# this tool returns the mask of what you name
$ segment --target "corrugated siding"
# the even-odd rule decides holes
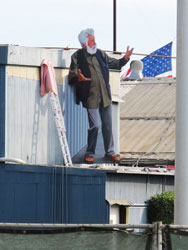
[[[165,191],[174,191],[174,176],[156,175],[158,176],[152,175],[130,174],[111,174],[107,173],[106,190],[106,200],[114,200],[116,201],[123,200],[132,204],[129,208],[129,215],[128,224],[143,224],[147,223],[146,216],[147,211],[146,202],[154,195],[159,194]]]
[[[7,90],[6,101],[7,106],[6,113],[6,157],[12,157],[19,158],[29,163],[38,164],[63,164],[63,159],[60,146],[54,119],[52,114],[51,107],[48,95],[41,98],[39,92],[39,88],[40,82],[22,78],[8,76],[6,86]],[[62,100],[62,86],[58,86],[59,96],[60,100]]]
[[[35,223],[107,223],[105,196],[105,172],[94,170],[58,168],[52,167],[24,165],[20,166],[16,164],[0,164],[0,222]]]
[[[48,95],[41,97],[39,93],[40,87],[40,80],[32,80],[32,74],[27,75],[24,77],[23,73],[25,72],[23,67],[14,67],[14,72],[13,68],[9,68],[9,75],[7,75],[6,88],[6,153],[6,157],[12,157],[19,158],[29,163],[36,164],[63,164],[63,158],[59,142],[57,131],[54,120]],[[63,76],[63,80],[66,86],[66,89],[62,83],[58,86],[59,100],[64,109],[64,114],[66,123],[68,144],[70,148],[71,156],[73,156],[79,152],[87,143],[87,129],[88,123],[86,110],[75,104],[74,97],[73,88],[70,87],[67,82],[67,76]],[[62,75],[64,75],[64,71],[62,70]],[[25,69],[29,72],[28,68]]]
[[[174,189],[174,177],[172,176],[167,176],[163,175],[163,176],[146,175],[132,174],[134,175],[128,174],[109,174],[107,175],[106,190],[106,199],[109,200],[127,200],[131,202],[133,204],[142,204],[156,194],[161,193],[165,191],[173,191]]]
[[[174,159],[175,151],[175,114],[176,86],[174,82],[167,84],[165,80],[161,80],[156,84],[149,84],[139,83],[135,85],[128,85],[122,86],[123,92],[127,92],[123,98],[125,102],[120,105],[120,151],[122,156],[130,158],[131,157],[135,158],[139,157],[146,158],[169,159]]]
[[[68,181],[68,190],[67,194],[68,200],[68,223],[108,223],[106,210],[105,193],[105,178],[106,174],[98,171],[93,172],[85,169],[84,170],[76,171],[69,169],[68,174],[69,174]]]
[[[5,98],[6,92],[5,93],[6,86],[5,88],[6,80],[6,75],[5,77],[6,71],[4,70],[6,70],[4,65],[0,65],[0,89],[1,87],[0,96],[0,157],[4,157],[5,155],[5,107],[6,107],[5,102]]]
[[[8,45],[3,47],[0,57],[3,63],[7,63],[6,100],[7,107],[6,110],[6,128],[2,131],[6,133],[6,144],[4,147],[5,152],[3,156],[10,157],[20,158],[28,163],[37,164],[62,164],[63,160],[56,129],[52,114],[48,96],[40,97],[39,93],[40,75],[40,65],[43,58],[49,59],[56,68],[55,70],[61,105],[64,101],[64,112],[67,131],[67,136],[71,154],[72,157],[87,145],[87,135],[88,123],[86,110],[75,104],[74,89],[68,85],[67,75],[69,70],[61,67],[69,67],[71,58],[73,52],[64,50],[53,50],[15,46]],[[112,94],[118,95],[119,91],[119,72],[111,72],[111,82]],[[119,151],[119,138],[118,129],[119,125],[116,108],[113,115],[114,125],[115,143],[117,151]],[[63,89],[66,84],[65,93],[63,93]]]
[[[75,102],[75,100],[74,87],[69,85],[68,82],[68,78],[66,78],[65,81],[65,118],[67,133],[67,137],[69,144],[69,145],[72,157],[73,156],[79,152],[87,143],[87,137],[88,121],[86,109],[82,107],[82,104],[78,105]]]
[[[130,207],[129,210],[129,224],[147,224],[147,207]],[[134,231],[141,232],[146,231],[143,229],[137,229]]]
[[[120,107],[119,103],[117,103],[113,102],[112,105],[112,126],[114,142],[114,151],[119,154],[119,141],[120,125],[119,119],[120,115]]]

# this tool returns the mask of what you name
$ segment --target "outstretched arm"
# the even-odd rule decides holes
[[[130,50],[128,45],[127,47],[127,49],[125,55],[126,56],[121,57],[123,58],[118,59],[108,56],[105,52],[101,51],[110,69],[114,69],[121,70],[122,67],[130,60],[130,56],[131,56],[133,52],[133,48],[131,49]]]

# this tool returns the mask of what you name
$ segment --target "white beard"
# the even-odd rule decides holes
[[[87,45],[89,44],[86,44],[87,50],[88,53],[91,54],[95,54],[97,50],[97,46],[95,44],[92,48]]]

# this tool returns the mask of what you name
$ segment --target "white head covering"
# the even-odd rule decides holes
[[[94,30],[92,28],[88,28],[88,29],[83,30],[79,33],[78,38],[79,41],[82,46],[83,43],[86,44],[88,40],[88,35],[94,35]]]

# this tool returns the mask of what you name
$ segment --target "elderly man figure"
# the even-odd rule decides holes
[[[120,156],[114,153],[114,144],[112,130],[111,100],[111,94],[109,82],[109,69],[116,69],[120,70],[129,60],[130,56],[132,55],[133,49],[129,49],[129,45],[124,57],[120,59],[115,59],[110,57],[103,51],[98,49],[95,41],[94,30],[92,29],[87,29],[80,32],[78,38],[81,44],[82,48],[77,51],[73,54],[71,58],[71,62],[69,74],[69,83],[75,85],[76,89],[76,103],[78,104],[82,101],[83,107],[87,109],[89,125],[88,134],[88,143],[84,161],[87,163],[94,163],[94,158],[96,146],[99,127],[99,114],[100,114],[102,125],[102,133],[104,142],[105,156],[106,158],[115,163],[120,163]]]

